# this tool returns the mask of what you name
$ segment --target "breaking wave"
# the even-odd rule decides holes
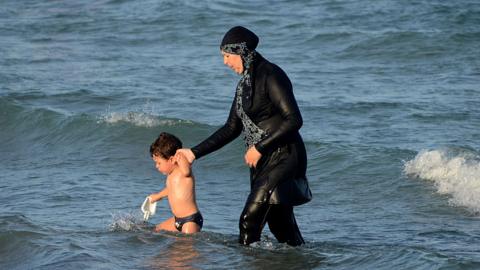
[[[404,171],[407,175],[427,180],[434,182],[439,194],[446,194],[451,196],[449,202],[457,206],[465,207],[477,214],[480,213],[480,160],[478,155],[463,151],[459,153],[453,153],[447,150],[424,150],[417,154],[415,158],[405,163]]]

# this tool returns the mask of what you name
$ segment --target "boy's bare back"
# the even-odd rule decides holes
[[[167,178],[166,183],[168,191],[168,200],[173,214],[177,217],[185,217],[198,212],[195,195],[195,181],[190,165],[183,154],[177,153],[174,158],[176,160],[177,166]]]

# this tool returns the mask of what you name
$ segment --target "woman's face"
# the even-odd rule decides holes
[[[223,56],[224,64],[230,68],[235,72],[240,75],[243,71],[244,70],[243,63],[241,56],[239,55],[227,53],[223,51],[221,52]]]

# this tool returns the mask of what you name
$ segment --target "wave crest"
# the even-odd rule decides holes
[[[480,213],[480,162],[477,156],[467,153],[452,154],[445,150],[434,150],[428,151],[424,150],[417,154],[415,158],[405,163],[404,171],[407,175],[427,180],[433,181],[437,188],[437,192],[441,194],[447,194],[451,196],[449,202],[454,205],[466,207],[470,210],[477,214]]]
[[[178,124],[187,123],[192,123],[192,122],[185,120],[161,119],[151,114],[146,113],[142,112],[127,112],[123,113],[117,112],[109,112],[102,115],[98,118],[98,123],[105,123],[114,124],[123,122],[132,124],[136,126],[142,127],[146,127],[151,128],[149,127],[166,126],[173,126]]]

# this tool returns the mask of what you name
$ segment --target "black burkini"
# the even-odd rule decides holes
[[[245,119],[241,117],[237,106],[242,106],[244,112],[258,129],[266,133],[258,137],[254,144],[256,148],[262,155],[255,168],[250,168],[250,178],[251,190],[240,218],[240,235],[239,242],[243,244],[249,244],[260,240],[261,232],[266,222],[279,242],[291,245],[300,245],[304,242],[294,217],[293,206],[308,202],[311,198],[311,194],[306,177],[307,158],[304,143],[298,131],[302,125],[302,118],[293,94],[291,82],[285,73],[279,67],[263,58],[259,53],[253,50],[258,40],[251,49],[254,53],[249,54],[253,57],[248,66],[248,84],[243,84],[245,76],[241,79],[226,123],[212,135],[192,149],[196,159],[219,149],[239,136],[243,130],[247,147],[252,143],[245,132]],[[240,91],[242,100],[236,100]]]

